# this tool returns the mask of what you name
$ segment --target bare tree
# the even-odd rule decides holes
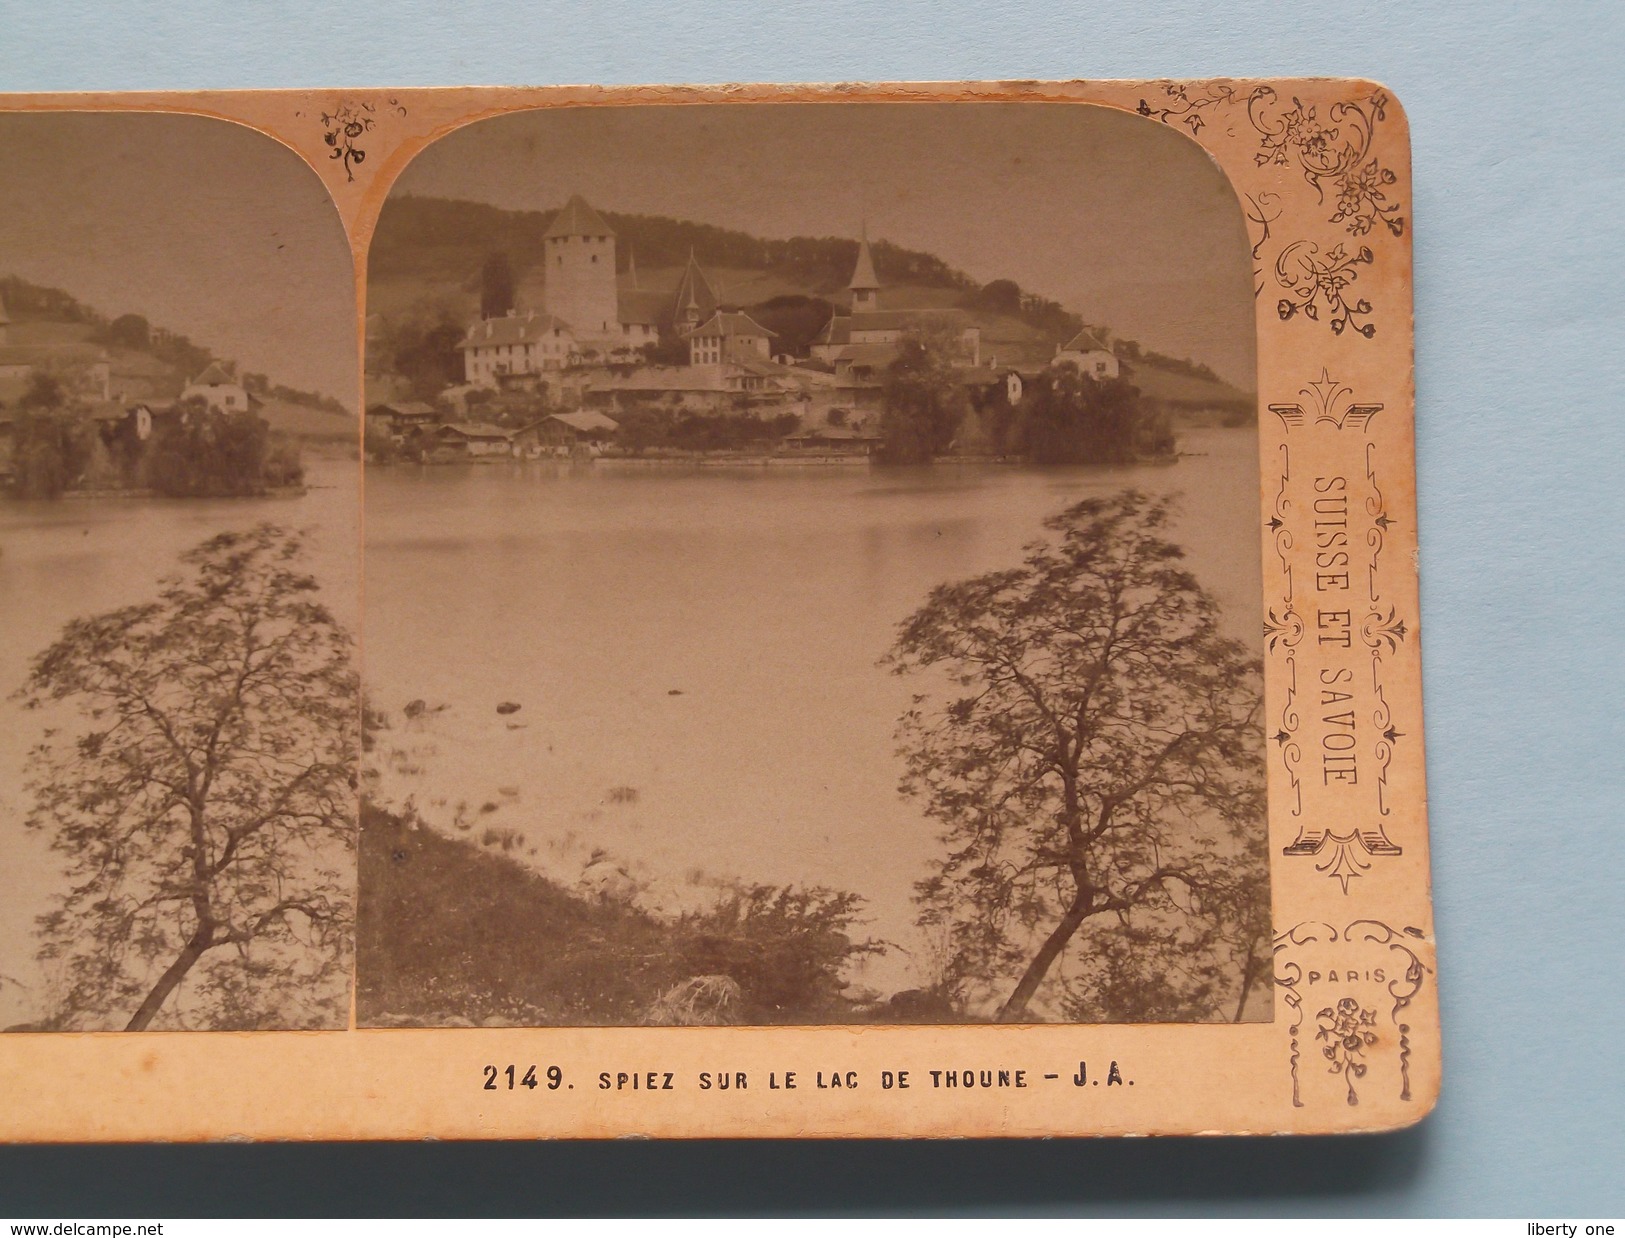
[[[899,724],[904,792],[919,797],[944,830],[946,852],[918,891],[922,926],[950,926],[954,968],[962,990],[996,1001],[999,1021],[1022,1021],[1061,960],[1052,1008],[1078,1018],[1093,1010],[1122,1017],[1225,1017],[1245,1001],[1245,963],[1267,902],[1259,658],[1219,632],[1217,606],[1182,564],[1183,551],[1164,537],[1169,503],[1129,492],[1081,502],[1045,523],[1059,540],[1033,544],[1020,567],[938,587],[902,627],[888,661],[895,671],[946,674],[949,700],[918,696]],[[1234,972],[1226,992],[1216,978]]]
[[[159,600],[69,622],[55,643],[35,658],[21,697],[27,707],[69,706],[80,725],[51,729],[30,756],[31,828],[45,833],[63,860],[69,888],[40,920],[41,958],[64,978],[59,1026],[147,1028],[161,1013],[170,1025],[220,1027],[343,1025],[352,930],[356,807],[353,790],[359,701],[350,638],[319,599],[317,582],[303,569],[303,535],[263,524],[248,532],[218,534],[182,557],[192,575],[167,581]]]

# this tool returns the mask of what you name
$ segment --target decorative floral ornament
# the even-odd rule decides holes
[[[331,149],[330,158],[341,161],[348,181],[354,182],[354,168],[365,162],[366,152],[358,143],[363,136],[374,128],[378,104],[363,101],[358,103],[342,103],[332,113],[322,112],[319,119],[324,127],[324,142]],[[386,111],[393,111],[402,116],[406,115],[406,109],[394,97],[385,100]]]
[[[1372,313],[1372,305],[1366,298],[1348,301],[1345,291],[1358,276],[1358,267],[1374,262],[1373,250],[1363,245],[1355,254],[1349,254],[1342,242],[1334,246],[1321,258],[1317,244],[1299,240],[1284,248],[1275,263],[1276,282],[1290,294],[1278,301],[1277,312],[1284,322],[1301,312],[1309,319],[1319,321],[1322,305],[1329,314],[1329,324],[1334,334],[1340,335],[1351,326],[1357,334],[1369,339],[1376,334],[1375,324],[1355,321]]]
[[[1158,120],[1165,124],[1176,121],[1186,126],[1194,137],[1206,124],[1202,114],[1205,109],[1217,105],[1230,105],[1238,101],[1234,88],[1224,83],[1207,83],[1199,94],[1185,83],[1166,83],[1163,88],[1169,102],[1165,107],[1154,107],[1145,99],[1141,99],[1136,110],[1139,115]]]
[[[1364,1008],[1352,996],[1338,1000],[1336,1007],[1327,1007],[1317,1013],[1319,1028],[1315,1039],[1329,1042],[1321,1050],[1330,1063],[1329,1073],[1343,1075],[1347,1084],[1347,1103],[1352,1106],[1359,1104],[1354,1081],[1365,1076],[1369,1067],[1362,1059],[1366,1048],[1377,1043],[1378,1038],[1373,1029],[1376,1022],[1376,1010]]]
[[[1389,652],[1396,652],[1399,644],[1405,640],[1409,630],[1404,620],[1398,617],[1397,608],[1391,606],[1386,616],[1374,611],[1362,623],[1362,638],[1370,649],[1380,652],[1381,646],[1386,644]]]
[[[1272,653],[1278,643],[1289,649],[1298,644],[1304,635],[1305,627],[1303,619],[1289,606],[1279,618],[1273,609],[1268,610],[1263,629],[1268,648]]]
[[[1296,167],[1315,192],[1316,202],[1333,208],[1326,222],[1342,226],[1350,236],[1363,237],[1383,230],[1398,239],[1407,227],[1402,204],[1389,198],[1398,176],[1371,152],[1378,124],[1386,119],[1391,99],[1381,89],[1360,100],[1334,102],[1324,109],[1293,96],[1290,108],[1281,111],[1275,89],[1263,84],[1242,97],[1231,84],[1169,82],[1162,85],[1163,101],[1140,99],[1136,113],[1164,124],[1181,124],[1197,139],[1215,114],[1242,104],[1259,140],[1254,166]],[[1368,340],[1376,334],[1370,300],[1350,297],[1347,290],[1359,277],[1359,267],[1375,262],[1374,250],[1364,245],[1351,252],[1341,241],[1322,253],[1319,243],[1300,238],[1286,242],[1272,264],[1275,281],[1287,294],[1278,300],[1277,311],[1283,323],[1300,315],[1318,323],[1323,313],[1334,335],[1350,330]],[[1263,295],[1271,265],[1262,255],[1285,208],[1276,192],[1264,191],[1246,196],[1246,213],[1253,244],[1255,295]]]
[[[1398,177],[1370,154],[1377,123],[1386,118],[1387,94],[1379,90],[1362,102],[1337,102],[1327,108],[1327,124],[1320,123],[1317,108],[1294,97],[1290,111],[1271,117],[1266,108],[1277,98],[1274,89],[1262,85],[1248,97],[1248,116],[1261,137],[1261,150],[1254,156],[1256,165],[1290,166],[1295,160],[1323,203],[1329,189],[1336,196],[1336,209],[1329,222],[1344,223],[1351,235],[1364,235],[1380,222],[1395,238],[1404,234],[1405,222],[1399,202],[1388,202],[1386,189],[1396,183]]]

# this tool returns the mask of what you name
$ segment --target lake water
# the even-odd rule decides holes
[[[818,884],[857,891],[868,901],[869,932],[898,945],[861,978],[884,992],[915,984],[912,889],[936,855],[935,827],[897,793],[893,729],[911,694],[934,685],[891,676],[875,665],[933,584],[1016,563],[1045,518],[1080,498],[1132,485],[1185,496],[1177,536],[1238,637],[1258,641],[1260,538],[1255,434],[1249,430],[1187,432],[1177,465],[1139,468],[1039,470],[977,465],[883,472],[857,467],[693,469],[517,464],[368,470],[366,485],[364,676],[376,705],[393,718],[377,752],[383,802],[414,807],[429,826],[495,847],[506,836],[515,856],[567,885],[579,882],[599,849],[598,875],[621,868],[640,884],[644,904],[671,909],[708,902],[721,881]],[[35,969],[33,924],[59,886],[59,864],[41,839],[23,832],[25,754],[53,718],[21,711],[10,696],[66,620],[147,599],[184,551],[217,532],[268,520],[314,529],[312,566],[339,618],[358,628],[356,464],[313,460],[303,498],[210,501],[84,500],[0,504],[0,974],[0,1027],[44,1014],[49,982]],[[403,707],[420,698],[430,711],[409,722]]]
[[[300,497],[219,500],[65,499],[53,502],[0,501],[0,979],[0,1028],[44,1015],[49,982],[34,966],[34,920],[60,886],[60,865],[43,840],[22,830],[27,804],[22,782],[27,752],[61,715],[23,712],[11,697],[24,681],[30,659],[54,640],[67,620],[152,599],[161,577],[176,570],[180,554],[213,535],[265,521],[313,530],[311,567],[336,615],[354,632],[359,624],[358,465],[355,461],[307,459],[308,492]]]
[[[1130,486],[1185,496],[1175,537],[1188,547],[1192,569],[1219,599],[1232,635],[1259,642],[1260,572],[1259,478],[1254,430],[1189,431],[1177,465],[1044,471],[982,464],[889,472],[860,467],[693,468],[541,463],[369,469],[366,480],[365,679],[375,704],[392,719],[376,753],[381,801],[414,808],[430,827],[499,846],[567,885],[619,868],[641,886],[644,905],[673,909],[712,898],[717,881],[824,884],[864,896],[872,934],[899,945],[861,978],[883,992],[919,983],[907,953],[914,944],[912,891],[937,852],[936,827],[896,791],[895,720],[923,684],[877,668],[899,625],[938,583],[1016,564],[1046,518],[1081,498]],[[403,708],[419,699],[428,711],[408,721]]]

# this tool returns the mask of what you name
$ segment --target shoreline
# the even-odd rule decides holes
[[[528,465],[545,463],[557,465],[621,468],[672,468],[676,469],[805,467],[810,468],[869,467],[883,469],[889,467],[870,455],[833,454],[796,456],[778,455],[729,455],[719,454],[686,456],[597,456],[584,459],[545,456],[528,459],[510,456],[486,456],[418,462],[401,460],[385,462],[367,460],[367,467],[389,467],[430,468],[477,465]],[[1046,468],[1057,466],[1038,465],[1018,455],[942,455],[924,464],[901,466],[911,468],[975,465]],[[1173,466],[1182,458],[1203,456],[1209,453],[1176,451],[1165,455],[1142,456],[1130,461],[1112,463],[1136,466]]]
[[[0,499],[13,502],[32,502],[119,500],[152,500],[175,501],[241,499],[287,499],[304,497],[310,490],[309,486],[301,484],[294,486],[268,487],[256,493],[233,495],[200,495],[172,496],[164,495],[152,488],[113,488],[66,490],[52,499],[22,497],[9,489],[0,494]]]
[[[679,457],[603,456],[593,458],[589,463],[596,465],[643,467],[836,467],[873,466],[874,460],[868,455],[823,454],[802,456],[738,455],[711,454]]]

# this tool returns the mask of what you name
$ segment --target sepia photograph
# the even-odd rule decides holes
[[[394,181],[369,245],[365,312],[365,601],[355,1018],[361,1027],[1258,1023],[1273,1019],[1265,754],[1254,246],[1230,180],[1184,129],[1120,109],[1032,102],[829,103],[535,109],[477,121],[427,145]]]
[[[1595,244],[1619,225],[1619,126],[1597,101],[1618,76],[1625,8],[1575,19],[1499,0],[1481,8],[1240,4],[1203,23],[1184,4],[691,7],[181,4],[14,7],[0,50],[0,1208],[15,1229],[185,1231],[188,1216],[490,1217],[976,1215],[1155,1217],[1507,1216],[1530,1237],[1620,1227],[1619,988],[1597,979],[1620,920],[1619,640],[1611,625],[1561,622],[1614,602],[1625,451],[1620,336]]]
[[[1388,87],[1360,79],[310,90],[0,97],[0,1033],[0,1139],[86,1140],[987,1137],[1377,1131],[1417,1122],[1440,1084],[1420,690],[1408,123]]]
[[[286,146],[241,124],[177,113],[7,113],[0,116],[0,746],[0,1028],[12,1032],[345,1028],[349,1026],[356,872],[360,488],[353,266],[343,226],[317,175]]]

